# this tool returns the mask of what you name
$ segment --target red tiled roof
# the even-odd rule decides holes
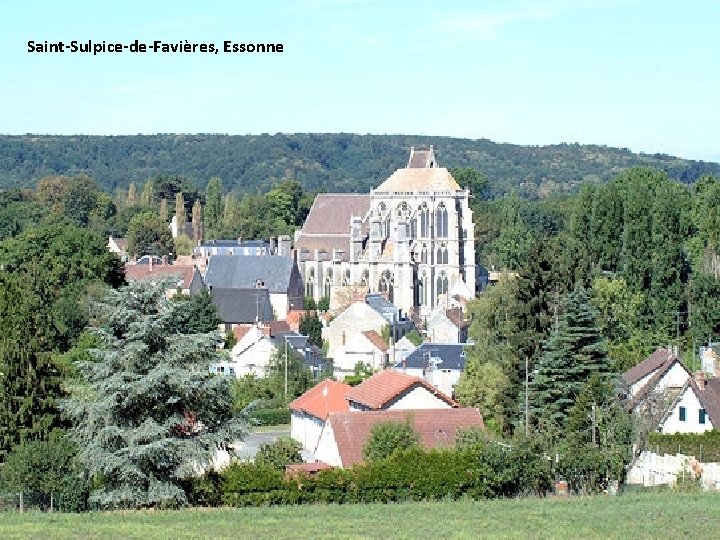
[[[370,330],[368,331],[363,331],[362,334],[378,349],[384,353],[388,351],[388,346],[380,335],[374,330]]]
[[[283,320],[275,320],[273,321],[269,321],[266,323],[269,328],[270,332],[270,336],[274,336],[278,334],[289,333],[291,332],[291,328],[287,322]]]
[[[236,342],[238,342],[249,332],[252,327],[252,325],[245,325],[243,326],[237,326],[233,328],[233,332]]]
[[[659,368],[669,359],[673,357],[673,353],[669,349],[659,348],[657,350],[644,360],[629,370],[622,374],[622,379],[628,384],[632,384],[640,380]]]
[[[458,307],[454,308],[446,309],[446,315],[454,325],[460,328],[465,328],[468,324],[463,315],[462,309]]]
[[[327,419],[329,413],[338,412],[344,412],[349,410],[349,406],[345,397],[347,393],[352,387],[347,384],[338,382],[331,379],[326,379],[303,394],[294,400],[289,404],[289,408],[295,411],[307,413],[323,420]],[[327,391],[327,396],[322,395],[325,388]]]
[[[342,466],[349,467],[363,461],[363,450],[369,439],[373,426],[385,422],[409,422],[419,437],[421,444],[426,448],[450,447],[454,444],[458,431],[472,427],[484,428],[483,418],[478,409],[472,408],[458,408],[454,409],[383,410],[377,411],[331,413],[328,418],[337,446]]]
[[[159,265],[137,264],[125,264],[125,276],[127,281],[158,281],[167,278],[176,276],[182,280],[182,289],[189,289],[195,270],[195,266]]]
[[[691,377],[690,382],[696,390],[696,394],[702,406],[705,410],[709,417],[714,430],[720,429],[720,379],[709,379],[699,384]]]
[[[346,398],[375,410],[381,409],[403,393],[409,391],[414,387],[422,386],[437,397],[453,407],[458,407],[459,404],[419,377],[411,376],[396,370],[388,369],[374,375],[359,385],[353,388],[347,393]]]
[[[285,471],[287,477],[293,477],[301,475],[313,475],[322,470],[332,469],[332,466],[322,461],[315,462],[309,462],[287,465]]]
[[[299,325],[303,317],[305,317],[308,312],[305,310],[289,310],[285,320],[292,331],[299,331]]]

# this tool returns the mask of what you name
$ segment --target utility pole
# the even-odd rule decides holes
[[[288,394],[288,343],[287,336],[285,336],[285,349],[284,384],[284,395],[287,400]]]
[[[592,444],[595,445],[596,443],[596,405],[595,401],[593,401],[591,409],[592,431]]]
[[[529,361],[527,356],[525,356],[525,434],[527,438],[529,435]]]

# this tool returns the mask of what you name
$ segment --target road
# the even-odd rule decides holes
[[[244,441],[236,445],[236,454],[241,460],[253,459],[262,444],[274,441],[280,437],[290,435],[290,430],[288,425],[287,427],[277,430],[257,432],[251,432],[246,435]]]

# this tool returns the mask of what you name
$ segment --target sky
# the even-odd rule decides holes
[[[24,0],[3,2],[0,8],[0,134],[84,134],[221,133],[236,134],[330,132],[424,135],[431,145],[433,134],[532,145],[579,142],[629,148],[636,152],[665,153],[687,158],[720,161],[718,138],[720,85],[720,0],[624,0],[386,1],[361,0],[176,1],[68,2]],[[137,40],[150,44],[154,41],[201,43],[283,43],[283,53],[112,53],[98,54],[28,52],[28,41],[131,42]]]

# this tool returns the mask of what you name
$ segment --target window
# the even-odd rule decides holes
[[[419,291],[418,292],[418,296],[419,306],[423,306],[427,305],[427,277],[424,271],[422,276],[418,282]]]
[[[424,243],[421,249],[420,258],[421,265],[422,264],[428,264],[427,248],[425,244]]]
[[[448,252],[447,247],[443,244],[437,249],[436,256],[436,264],[448,264]]]
[[[436,237],[441,238],[446,238],[448,235],[448,213],[446,208],[444,204],[441,202],[436,211]]]
[[[387,271],[383,272],[380,278],[378,289],[387,299],[388,301],[393,302],[394,296],[394,278],[392,272],[385,270]]]
[[[686,421],[686,407],[682,406],[680,406],[679,409],[679,421],[684,422]]]
[[[698,417],[699,424],[705,424],[706,422],[706,410],[703,408],[702,407],[699,411],[699,419]]]
[[[420,236],[424,238],[429,237],[430,219],[429,209],[428,209],[426,204],[424,204],[419,208],[420,218]]]
[[[437,277],[437,296],[447,294],[448,290],[448,281],[447,277],[443,272]]]

